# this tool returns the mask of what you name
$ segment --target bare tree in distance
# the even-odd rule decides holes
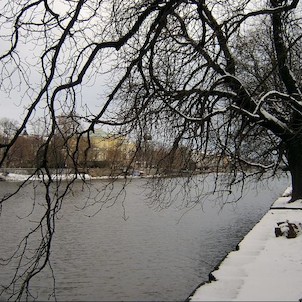
[[[302,124],[301,63],[302,14],[300,0],[235,1],[227,0],[216,1],[196,0],[139,0],[135,1],[107,0],[52,1],[48,0],[24,1],[1,2],[0,22],[1,26],[0,83],[2,92],[11,95],[15,90],[20,91],[20,101],[25,108],[20,126],[8,142],[3,142],[0,163],[1,167],[17,140],[29,123],[33,123],[37,113],[42,111],[48,123],[47,138],[39,150],[40,163],[35,172],[42,174],[45,188],[46,211],[38,227],[45,229],[45,244],[40,245],[39,261],[33,259],[33,263],[22,278],[22,288],[13,291],[12,296],[21,299],[24,294],[28,294],[28,284],[33,277],[49,264],[49,255],[54,228],[55,216],[74,179],[69,182],[60,194],[51,195],[53,179],[48,160],[58,134],[65,139],[64,145],[76,134],[79,147],[81,137],[87,139],[97,126],[113,127],[119,133],[136,137],[142,150],[146,133],[169,146],[169,156],[177,155],[179,149],[191,150],[185,153],[200,159],[215,155],[217,167],[227,159],[229,166],[229,186],[252,176],[260,177],[269,171],[276,173],[280,166],[289,171],[292,179],[292,202],[302,197],[302,143],[301,128]],[[65,136],[60,127],[60,115],[72,117],[79,111],[76,122],[86,125]],[[77,172],[78,148],[67,154]],[[99,93],[97,107],[87,92],[90,86]],[[167,152],[163,158],[157,161],[161,163],[167,159]],[[10,196],[5,196],[0,203],[3,204]]]

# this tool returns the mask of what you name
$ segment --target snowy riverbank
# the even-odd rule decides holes
[[[282,196],[276,200],[269,211],[260,221],[245,237],[238,245],[238,251],[231,252],[223,261],[217,270],[213,271],[210,276],[211,281],[200,286],[193,295],[189,297],[188,301],[302,301],[302,289],[301,285],[302,275],[302,239],[301,230],[302,224],[302,200],[287,204],[290,197],[288,188]],[[296,238],[288,238],[291,230],[289,229],[288,224],[294,227],[297,234]],[[279,222],[286,222],[280,226]]]
[[[0,176],[0,180],[4,181],[19,182],[23,182],[28,180],[31,181],[38,181],[43,179],[43,175],[32,175],[13,173],[1,173]],[[52,174],[51,176],[53,180],[70,180],[75,178],[89,180],[87,179],[91,179],[91,176],[87,174],[77,174],[79,175],[73,174]],[[44,174],[44,178],[47,178],[46,174],[45,176]]]
[[[125,176],[122,175],[118,176],[101,176],[93,177],[91,176],[92,175],[80,173],[82,174],[63,173],[60,173],[56,174],[52,174],[51,176],[53,180],[58,180],[60,181],[77,179],[82,180],[91,180],[112,179],[125,179]],[[0,181],[20,182],[29,181],[41,181],[43,180],[43,176],[41,175],[30,175],[26,174],[10,173],[0,173]],[[145,178],[156,177],[156,175],[129,175],[131,176],[127,176],[127,178]],[[45,175],[44,174],[44,179],[47,179],[47,175]]]

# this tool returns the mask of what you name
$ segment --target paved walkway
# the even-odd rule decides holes
[[[302,297],[302,233],[298,233],[302,228],[302,199],[288,205],[289,197],[281,197],[274,203],[269,211],[251,231],[246,236],[239,244],[239,250],[231,252],[225,259],[217,270],[212,272],[212,277],[217,280],[201,285],[189,299],[189,301],[299,301]],[[293,238],[287,238],[289,229],[288,223],[294,223],[290,225],[296,227],[297,237]],[[282,236],[275,237],[275,227],[282,232]],[[281,222],[285,222],[283,225],[277,226]]]

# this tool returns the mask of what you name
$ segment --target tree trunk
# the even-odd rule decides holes
[[[289,170],[291,174],[292,184],[292,196],[290,202],[293,202],[298,199],[302,199],[302,138],[297,135],[298,136],[291,139],[291,140],[287,141],[287,158],[289,166]]]

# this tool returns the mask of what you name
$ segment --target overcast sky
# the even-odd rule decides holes
[[[40,60],[43,47],[40,50],[39,43],[34,40],[24,38],[19,41],[17,52],[18,54],[18,58],[15,62],[17,65],[19,59],[27,62],[33,65],[30,71],[25,67],[24,71],[29,74],[29,84],[33,90],[30,94],[23,97],[24,92],[27,89],[24,84],[24,80],[15,71],[13,77],[7,76],[17,67],[13,64],[8,64],[4,63],[4,71],[1,79],[6,78],[3,83],[0,81],[0,119],[5,117],[20,122],[27,112],[27,109],[36,98],[39,93],[39,87],[34,91],[34,87],[41,86],[41,64]],[[81,114],[87,111],[86,105],[92,113],[96,114],[100,111],[101,105],[104,103],[105,95],[104,77],[102,80],[102,75],[97,75],[100,77],[94,83],[93,80],[89,83],[90,87],[84,87],[81,89],[83,97],[79,102],[76,108],[77,113]],[[11,40],[7,38],[11,33],[11,27],[5,23],[6,26],[0,27],[0,55],[3,55],[9,48],[11,44]],[[54,11],[63,15],[69,7],[64,0],[59,0],[49,4]],[[35,114],[37,116],[45,114],[41,103]],[[4,91],[10,85],[11,95],[7,95]],[[6,3],[0,1],[0,11]],[[23,92],[20,92],[19,85],[23,86]],[[9,15],[11,11],[6,8],[6,13]],[[66,83],[69,79],[68,77],[61,83]],[[56,106],[60,107],[60,103]],[[64,53],[60,55],[63,57]]]
[[[27,113],[27,109],[30,105],[28,99],[22,97],[21,93],[17,89],[12,91],[10,96],[6,95],[0,88],[0,119],[4,118],[8,118],[12,120],[15,120],[20,123],[23,119],[26,113]],[[106,98],[105,89],[100,83],[95,83],[92,87],[88,87],[84,86],[82,89],[82,100],[78,99],[78,103],[75,111],[79,114],[85,114],[87,111],[87,107],[93,114],[97,114],[100,110],[101,106],[104,102]],[[44,115],[44,111],[41,104],[35,114],[35,116],[31,116],[36,118]]]
[[[6,94],[1,91],[0,92],[1,109],[0,112],[0,118],[6,117],[10,119],[19,120],[24,112],[24,109],[22,104],[20,104],[19,99],[19,97],[17,101],[16,98],[17,97],[9,97],[5,95]]]

